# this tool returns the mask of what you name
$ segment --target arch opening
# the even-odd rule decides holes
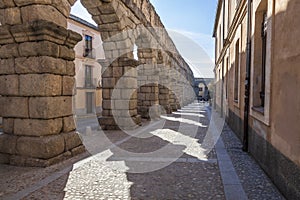
[[[98,62],[99,59],[105,59],[103,47],[103,43],[100,32],[96,23],[83,5],[82,6],[79,0],[72,7],[70,16],[68,19],[67,28],[81,35],[82,40],[78,42],[74,48],[75,52],[75,61],[74,59],[76,73],[75,78],[76,82],[75,89],[76,91],[73,100],[73,108],[78,124],[80,124],[80,120],[84,117],[95,118],[101,114],[102,110],[102,95],[101,72],[101,66]]]

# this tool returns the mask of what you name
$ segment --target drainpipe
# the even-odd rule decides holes
[[[245,95],[244,120],[244,128],[243,147],[243,151],[248,152],[248,148],[249,138],[248,140],[249,132],[249,120],[250,104],[249,100],[250,92],[251,68],[251,22],[251,6],[252,0],[248,0],[247,4],[247,11],[248,15],[247,24],[247,47],[246,51],[247,56],[246,63],[246,69],[245,88]]]

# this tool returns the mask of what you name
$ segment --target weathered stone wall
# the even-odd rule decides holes
[[[149,108],[152,107],[156,110],[159,103],[159,87],[158,81],[159,83],[159,77],[158,75],[159,69],[158,69],[156,57],[157,51],[149,48],[144,48],[142,47],[138,49],[138,55],[139,59],[143,64],[140,65],[138,69],[138,79],[139,83],[138,94],[138,114],[140,114],[142,118],[150,118],[149,112]]]
[[[77,42],[82,39],[79,35],[67,29],[67,19],[70,13],[70,9],[76,0],[12,0],[10,1],[0,1],[0,103],[0,114],[3,118],[4,134],[0,136],[0,160],[10,164],[32,166],[46,166],[77,154],[85,150],[77,133],[72,110],[72,98],[74,94],[75,75],[74,60],[75,55],[73,49]],[[189,88],[192,84],[193,75],[190,69],[178,52],[155,11],[153,7],[148,0],[83,0],[81,1],[98,25],[100,30],[106,59],[101,61],[103,69],[102,75],[103,97],[103,115],[99,120],[102,129],[132,129],[140,125],[141,119],[137,112],[141,113],[141,108],[146,110],[145,116],[149,116],[149,107],[161,104],[169,112],[177,109],[193,100],[194,96],[189,92]],[[140,60],[135,60],[133,54],[134,45],[138,43],[139,38],[143,41],[148,41],[150,45],[149,49],[139,46]],[[144,85],[140,81],[142,87],[138,88],[138,76],[151,81],[151,85]],[[145,99],[139,101],[140,105],[138,108],[138,91],[145,91]],[[148,69],[158,75],[147,75]],[[138,71],[138,66],[142,66],[142,71]]]
[[[103,78],[103,96],[104,100],[103,107],[103,115],[99,120],[101,127],[105,129],[128,128],[130,129],[140,124],[140,115],[145,118],[149,118],[149,110],[151,107],[159,113],[159,108],[154,108],[160,104],[170,112],[171,103],[166,101],[174,101],[174,110],[181,107],[182,104],[190,102],[194,99],[194,94],[187,92],[190,96],[183,100],[183,91],[190,91],[188,88],[192,85],[193,74],[188,66],[178,52],[174,44],[169,36],[150,2],[146,0],[142,1],[116,1],[108,1],[96,4],[88,3],[93,1],[81,1],[92,15],[94,20],[99,24],[99,28],[104,42],[104,48],[106,56],[106,60],[100,62],[104,65]],[[164,54],[177,64],[171,69],[174,70],[176,75],[173,89],[171,88],[159,88],[159,81],[172,82],[172,78],[166,79],[166,77],[159,75],[160,71],[167,71],[163,69],[166,63],[162,62],[158,66],[158,50],[162,50]],[[130,67],[133,74],[137,73],[138,83],[139,88],[134,88],[135,83],[129,88],[122,88],[119,80],[123,81],[125,74],[121,67]],[[138,99],[133,98],[129,101],[124,101],[124,97],[118,97],[119,90],[127,90],[133,94],[134,89],[137,90]],[[127,60],[132,60],[133,66],[122,66],[115,61],[121,58]],[[138,45],[139,60],[134,63],[133,56],[134,45]],[[130,112],[126,114],[126,120],[122,122],[125,110],[121,112],[117,111],[124,109],[130,109]],[[171,98],[165,94],[169,90],[173,91],[173,95]],[[130,124],[129,128],[119,124],[125,124]],[[112,98],[113,93],[117,95]],[[189,74],[185,73],[187,71],[191,72]],[[109,11],[103,11],[109,8]],[[121,122],[117,124],[116,120]],[[133,72],[136,68],[137,72]],[[154,75],[158,72],[158,76]],[[182,78],[186,79],[180,81]]]
[[[4,134],[0,136],[0,151],[3,162],[12,164],[30,166],[47,166],[85,151],[80,138],[76,131],[72,108],[72,97],[74,93],[75,75],[73,46],[82,38],[74,32],[66,30],[66,22],[71,6],[68,1],[59,2],[53,1],[26,1],[16,0],[14,1],[1,1],[0,8],[0,60],[0,114],[3,118],[3,128]]]
[[[171,89],[170,84],[170,75],[171,65],[169,61],[167,56],[165,55],[160,51],[158,53],[158,58],[157,62],[159,70],[159,81],[160,79],[159,86],[159,105],[161,105],[163,109],[164,109],[162,115],[165,111],[165,113],[169,114],[172,112],[171,107],[169,94]]]

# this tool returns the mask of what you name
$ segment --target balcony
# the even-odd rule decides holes
[[[84,81],[85,85],[84,83],[84,88],[88,89],[92,89],[101,88],[101,83],[100,79],[94,78],[85,78]]]
[[[92,49],[88,48],[87,49],[84,45],[84,47],[83,50],[84,48],[83,57],[93,59],[97,58],[96,57],[95,50],[93,47]]]

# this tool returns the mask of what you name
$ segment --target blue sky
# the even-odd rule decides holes
[[[212,37],[213,27],[217,2],[217,0],[150,0],[156,10],[181,54],[191,66],[196,77],[213,77],[214,41]],[[78,0],[77,2],[72,8],[71,13],[76,15],[90,22],[94,23],[88,13],[82,6]]]

